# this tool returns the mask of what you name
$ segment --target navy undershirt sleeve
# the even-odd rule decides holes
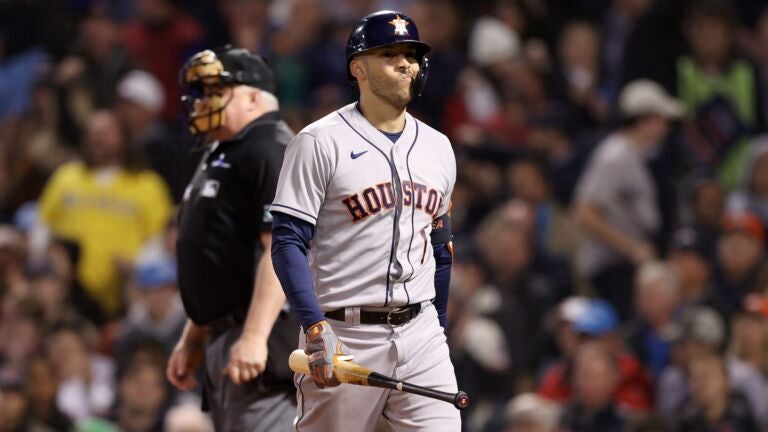
[[[272,246],[271,250],[273,265],[289,303],[296,314],[302,326],[305,331],[314,324],[325,319],[315,296],[314,292],[311,272],[307,258],[310,247],[310,242],[314,234],[314,225],[293,216],[278,212],[273,212],[272,239]]]
[[[435,296],[434,305],[437,311],[440,325],[447,331],[448,320],[447,313],[449,287],[451,275],[452,257],[453,258],[447,243],[433,244],[433,250],[436,263],[435,276]]]

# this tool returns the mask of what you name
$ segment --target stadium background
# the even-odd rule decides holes
[[[768,98],[768,6],[761,0],[485,0],[468,2],[444,0],[103,0],[0,0],[0,430],[64,430],[74,423],[79,430],[211,430],[198,408],[198,394],[173,392],[164,379],[165,360],[185,320],[174,285],[172,204],[178,202],[195,164],[194,142],[185,130],[177,76],[184,59],[199,49],[233,43],[265,56],[276,71],[282,115],[295,130],[355,99],[354,88],[346,82],[344,48],[352,21],[382,7],[405,11],[417,22],[422,39],[432,45],[430,76],[424,94],[408,110],[450,137],[459,163],[453,210],[456,254],[452,284],[449,341],[460,385],[474,400],[465,417],[465,431],[521,430],[528,423],[579,431],[606,420],[613,430],[683,430],[696,419],[709,418],[717,430],[751,430],[749,424],[768,425],[768,289],[765,230],[768,216],[766,109]],[[587,276],[576,263],[582,235],[571,213],[576,188],[594,148],[622,122],[616,105],[623,85],[638,79],[652,79],[682,101],[687,112],[648,160],[662,217],[660,229],[647,237],[655,256],[627,264],[639,277],[626,289],[638,298],[631,310],[619,313],[595,298]],[[118,223],[91,213],[73,226],[55,227],[46,242],[43,213],[56,214],[41,198],[54,173],[114,143],[127,171],[158,173],[159,197],[148,204],[126,198],[152,220],[143,231],[102,239],[96,227]],[[61,234],[74,232],[116,254],[83,262],[83,246]],[[99,201],[96,207],[119,212],[124,203]],[[98,284],[98,296],[89,295],[83,284]]]

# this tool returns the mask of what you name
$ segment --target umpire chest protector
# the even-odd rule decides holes
[[[188,315],[199,326],[227,316],[244,317],[252,294],[256,263],[264,251],[259,234],[271,230],[271,216],[267,209],[273,199],[285,147],[292,137],[292,133],[276,112],[271,112],[253,121],[231,140],[215,144],[206,150],[191,181],[184,194],[179,213],[177,248],[180,292]]]

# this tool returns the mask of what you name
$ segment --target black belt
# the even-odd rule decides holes
[[[359,312],[360,316],[360,324],[384,324],[396,326],[403,325],[407,323],[417,316],[422,311],[421,302],[416,304],[393,308],[387,311],[377,311],[361,309]],[[346,321],[346,309],[342,308],[324,313],[324,316],[331,319],[341,321]]]

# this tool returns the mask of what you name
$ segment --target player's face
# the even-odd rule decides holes
[[[372,93],[396,108],[404,109],[411,100],[413,96],[411,84],[419,70],[419,64],[417,58],[417,50],[413,45],[405,43],[389,45],[371,50],[359,58],[364,69],[367,86],[361,86],[361,91],[365,91],[365,87]]]

